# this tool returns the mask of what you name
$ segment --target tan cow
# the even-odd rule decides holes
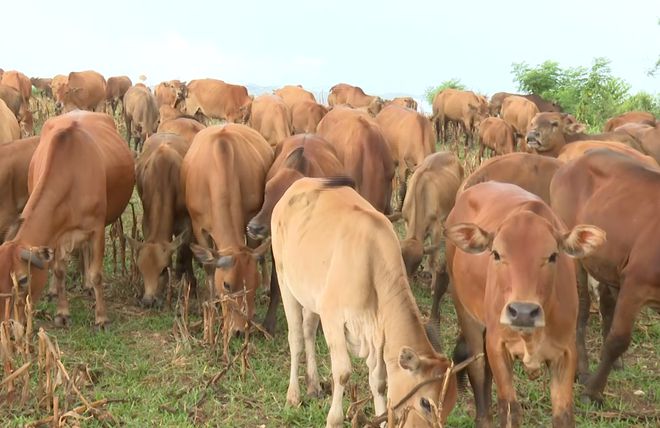
[[[253,318],[255,297],[259,281],[256,259],[264,254],[269,246],[263,245],[255,251],[246,245],[245,231],[248,222],[262,207],[266,174],[273,161],[273,150],[259,133],[244,125],[228,124],[223,126],[213,126],[200,131],[196,136],[184,159],[181,174],[187,209],[191,218],[194,237],[198,245],[191,246],[196,258],[214,272],[215,295],[219,297],[238,295],[224,314],[226,326],[229,333],[245,331],[248,322],[243,314],[244,305],[249,319]],[[211,249],[214,244],[218,250]],[[244,286],[247,294],[243,296]]]
[[[654,158],[660,164],[660,123],[658,123],[654,126],[638,123],[628,123],[615,129],[614,133],[624,133],[629,135],[637,141],[642,152]]]
[[[430,381],[414,393],[393,412],[399,418],[406,407],[412,408],[403,427],[429,426],[432,422],[443,423],[456,401],[456,383],[452,375],[442,406],[440,422],[435,419],[434,405],[438,405],[443,384],[442,379],[449,365],[448,359],[432,346],[433,341],[428,338],[406,276],[395,231],[386,217],[377,211],[355,191],[344,184],[351,180],[301,178],[289,188],[274,209],[271,223],[273,251],[288,325],[291,366],[287,398],[287,404],[298,406],[301,400],[298,378],[299,361],[304,348],[307,364],[307,395],[318,395],[321,391],[315,353],[316,330],[320,319],[330,353],[333,384],[332,402],[325,427],[344,427],[342,404],[343,393],[352,371],[349,352],[366,360],[369,371],[369,382],[376,414],[386,413],[386,400],[394,404],[398,403],[417,385],[425,381]]]
[[[76,109],[94,111],[102,111],[106,93],[106,81],[102,75],[94,71],[69,72],[66,83],[57,82],[58,88],[56,95],[56,109],[66,112]]]
[[[282,98],[285,103],[290,108],[299,103],[305,101],[313,102],[315,103],[317,102],[314,94],[304,89],[299,85],[287,85],[283,87],[274,91],[273,90],[273,94],[278,96]]]
[[[159,124],[157,132],[162,133],[171,133],[176,134],[182,137],[190,144],[191,144],[196,134],[201,130],[206,128],[206,126],[194,119],[189,117],[179,117],[179,118],[168,120]]]
[[[22,100],[21,95],[19,91],[11,87],[6,85],[0,84],[0,100],[3,100],[8,108],[10,109],[14,116],[18,119],[20,116],[22,105]]]
[[[478,157],[480,163],[481,163],[484,151],[487,148],[495,154],[500,155],[511,153],[515,151],[516,145],[515,131],[512,126],[502,119],[497,117],[490,117],[482,121],[479,127],[479,135],[480,147]]]
[[[317,131],[318,135],[332,144],[336,151],[338,158],[342,163],[348,176],[355,181],[357,191],[380,212],[389,213],[392,188],[392,180],[395,172],[393,158],[389,146],[378,125],[368,114],[345,107],[334,107],[319,123]]]
[[[411,97],[397,97],[393,99],[388,101],[385,101],[384,106],[385,107],[386,107],[391,104],[398,105],[404,107],[409,108],[416,111],[418,107],[418,103]]]
[[[51,86],[52,82],[52,78],[40,78],[32,77],[30,79],[31,85],[37,89],[40,93],[44,97],[53,99],[53,95]]]
[[[231,123],[246,123],[250,115],[250,111],[252,100],[244,86],[229,84],[221,80],[213,79],[202,79],[198,80],[193,80],[188,83],[184,110],[188,115],[197,117],[200,113],[203,117],[224,120]]]
[[[125,94],[132,85],[131,79],[127,76],[114,76],[107,79],[106,92],[106,102],[110,108],[113,115],[116,114],[116,109],[120,102],[122,102]]]
[[[521,152],[527,152],[527,147],[526,138],[530,124],[535,116],[539,113],[538,107],[532,102],[522,97],[516,96],[509,96],[502,103],[501,115],[502,119],[512,127],[516,134],[516,138],[522,139],[519,146]]]
[[[159,107],[159,122],[162,123],[166,122],[166,121],[186,116],[183,112],[166,104],[164,104]]]
[[[63,100],[61,97],[64,92],[61,88],[67,85],[68,79],[68,75],[62,75],[58,74],[53,77],[51,81],[51,88],[53,95],[54,101],[55,99],[56,104],[63,104]]]
[[[43,127],[40,141],[30,163],[28,185],[30,196],[21,216],[21,223],[13,239],[0,245],[0,292],[5,293],[10,289],[10,272],[14,272],[23,291],[29,290],[34,302],[38,301],[46,281],[46,267],[52,260],[53,276],[58,296],[55,324],[61,326],[69,323],[69,307],[64,283],[67,255],[75,248],[82,248],[85,261],[85,285],[95,290],[95,324],[103,329],[109,321],[104,301],[102,276],[105,239],[105,225],[112,223],[120,216],[129,201],[135,181],[133,156],[116,129],[113,120],[106,114],[78,111],[49,119]]]
[[[17,71],[12,70],[10,71],[5,71],[0,80],[0,84],[6,85],[18,90],[21,95],[23,103],[27,108],[29,105],[29,100],[31,96],[31,92],[32,84],[30,80],[26,75],[22,73]]]
[[[155,132],[158,125],[159,113],[155,97],[148,88],[136,85],[130,88],[124,96],[123,103],[123,113],[126,126],[127,140],[130,147],[131,138],[135,139],[135,148],[139,153],[141,145],[146,141],[146,139]]]
[[[18,121],[14,114],[1,98],[0,101],[0,143],[5,143],[21,138],[21,129]]]
[[[492,96],[489,104],[490,106],[490,114],[493,116],[499,116],[501,112],[502,102],[507,98],[511,96],[517,96],[522,97],[534,103],[540,112],[561,112],[562,110],[561,106],[555,102],[548,101],[535,94],[517,94],[502,92],[498,92]]]
[[[587,151],[595,149],[607,149],[618,152],[637,160],[641,163],[653,168],[658,168],[660,167],[656,161],[651,157],[646,155],[624,144],[614,141],[593,141],[587,140],[585,141],[578,141],[565,145],[557,157],[557,159],[563,162],[568,162],[585,154]]]
[[[488,182],[475,185],[460,195],[445,224],[447,241],[446,258],[452,284],[451,291],[463,337],[471,354],[484,352],[488,358],[475,361],[467,367],[475,398],[477,427],[490,427],[491,373],[497,387],[499,426],[515,428],[522,425],[522,408],[517,400],[513,382],[513,361],[520,358],[529,376],[536,376],[546,364],[550,370],[550,381],[553,427],[574,427],[573,400],[573,385],[576,368],[576,330],[578,311],[578,300],[574,257],[588,257],[605,239],[605,233],[595,226],[578,225],[568,232],[559,218],[540,198],[512,184]]]
[[[654,115],[650,113],[641,111],[630,111],[632,112],[627,112],[609,119],[604,125],[603,132],[609,132],[613,131],[620,126],[629,123],[639,123],[646,124],[652,126],[656,126],[656,119]]]
[[[292,134],[291,114],[288,106],[279,96],[275,95],[264,94],[256,97],[252,103],[251,112],[248,123],[251,127],[259,132],[268,142],[272,148]]]
[[[436,139],[443,141],[447,141],[447,127],[450,122],[455,124],[461,128],[466,137],[466,143],[468,144],[472,141],[481,121],[487,117],[488,113],[488,104],[484,98],[470,91],[463,91],[449,88],[437,93],[433,101],[433,120],[436,130]]]
[[[319,123],[327,113],[328,109],[324,106],[313,101],[301,101],[294,104],[291,108],[292,126],[294,134],[309,133],[315,133]]]
[[[187,88],[185,83],[178,80],[172,80],[159,83],[154,89],[154,93],[159,107],[166,105],[175,108],[177,108],[181,102],[185,100]]]
[[[29,165],[33,154],[39,142],[39,137],[32,137],[1,144],[0,145],[0,196],[0,240],[0,244],[10,237],[5,237],[11,225],[16,222],[26,203],[28,198],[28,185],[27,185]]]
[[[182,277],[184,269],[188,279],[194,283],[195,278],[192,268],[192,254],[188,245],[190,237],[190,223],[181,186],[180,172],[182,161],[191,143],[178,135],[167,133],[158,133],[149,137],[144,144],[144,148],[136,163],[136,181],[138,193],[143,207],[142,228],[145,242],[128,241],[134,245],[137,252],[137,266],[144,279],[144,294],[141,301],[144,306],[152,306],[156,301],[159,291],[166,279],[166,269],[171,263],[172,254],[179,248],[175,272],[177,279]]]
[[[588,380],[582,395],[602,405],[604,388],[613,365],[629,347],[635,319],[644,306],[660,308],[660,271],[657,264],[660,259],[660,223],[658,215],[660,211],[660,199],[649,196],[660,194],[660,172],[656,169],[649,168],[626,156],[607,150],[593,150],[561,168],[555,175],[550,188],[553,209],[569,227],[582,223],[591,223],[601,228],[607,233],[607,242],[590,256],[581,261],[587,272],[599,281],[608,294],[618,291],[618,297],[612,299],[611,306],[603,311],[604,331],[606,335],[601,352],[600,362],[594,374]],[[581,304],[583,333],[589,316],[589,293],[581,293],[586,299]],[[584,347],[584,334],[578,339]],[[588,371],[588,362],[585,355],[584,366]],[[604,303],[601,295],[601,310]]]
[[[331,87],[328,99],[328,104],[331,106],[346,104],[355,108],[365,107],[369,113],[373,116],[379,113],[383,106],[384,102],[380,97],[366,95],[362,89],[359,87],[341,83]]]
[[[398,190],[398,199],[395,211],[398,211],[403,203],[406,193],[408,177],[426,157],[435,151],[435,146],[433,126],[429,119],[413,110],[399,105],[392,104],[384,108],[376,117],[376,121],[380,127],[389,145],[394,160]]]

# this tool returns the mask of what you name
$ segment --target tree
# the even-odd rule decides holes
[[[425,96],[429,104],[433,105],[433,101],[436,95],[443,90],[449,88],[461,90],[465,90],[466,88],[464,84],[460,80],[456,78],[452,78],[443,82],[438,86],[434,87],[428,87],[425,92]]]

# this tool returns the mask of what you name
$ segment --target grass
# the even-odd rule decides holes
[[[85,366],[90,370],[92,382],[81,391],[89,399],[110,399],[107,409],[124,427],[168,427],[323,427],[330,404],[329,394],[322,399],[310,399],[304,396],[301,406],[292,409],[285,404],[289,372],[289,354],[283,310],[279,309],[276,336],[271,340],[258,333],[253,334],[249,349],[249,369],[242,375],[240,363],[233,365],[217,384],[206,388],[209,381],[226,366],[220,346],[212,348],[201,344],[201,329],[194,327],[201,319],[193,308],[190,321],[192,334],[196,339],[188,343],[178,341],[173,333],[176,309],[165,306],[161,309],[143,309],[136,304],[141,288],[122,275],[115,276],[106,250],[106,297],[112,323],[108,332],[94,332],[92,298],[77,288],[70,293],[72,325],[69,329],[57,329],[50,318],[55,311],[54,302],[39,302],[35,330],[42,326],[59,344],[65,367]],[[624,369],[611,374],[606,390],[604,409],[595,409],[576,401],[576,423],[581,427],[656,427],[660,404],[660,315],[646,309],[637,320],[631,346],[624,356]],[[524,410],[524,426],[548,426],[552,423],[547,373],[534,381],[528,380],[517,365],[516,389]],[[0,427],[18,427],[50,415],[32,399],[24,408],[0,404]],[[474,410],[470,389],[462,392],[457,405],[448,420],[448,427],[473,427]],[[454,309],[447,296],[442,303],[442,342],[445,350],[451,352],[457,332]],[[351,383],[357,385],[358,399],[369,396],[365,361],[354,360]],[[427,317],[431,304],[431,293],[427,283],[417,277],[412,286],[422,313]],[[598,316],[592,316],[589,329],[588,346],[593,370],[601,343]],[[319,334],[317,341],[319,369],[326,387],[330,381],[330,362],[323,335]],[[269,300],[262,289],[257,301],[258,319],[262,318]],[[110,421],[93,418],[79,422],[80,426],[97,427],[112,425]],[[230,355],[236,354],[243,343],[236,339],[231,342]],[[124,215],[125,232],[129,233],[132,220],[128,210]],[[304,376],[301,370],[299,380],[304,393]],[[374,415],[370,402],[366,408],[367,415]],[[651,415],[657,419],[644,419],[644,415]],[[576,397],[581,388],[575,385]]]

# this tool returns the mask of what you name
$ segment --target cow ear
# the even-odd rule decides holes
[[[475,224],[471,223],[460,223],[445,229],[444,236],[451,241],[455,245],[462,250],[468,253],[475,254],[482,253],[491,247],[493,240],[493,234],[485,231]]]
[[[405,346],[401,348],[399,356],[399,364],[402,369],[414,372],[418,370],[421,364],[420,358],[414,349]]]
[[[190,248],[193,253],[195,257],[201,264],[206,265],[215,265],[218,258],[214,251],[205,247],[192,243],[191,242]]]
[[[20,259],[40,269],[44,269],[47,263],[51,262],[54,258],[54,250],[48,247],[37,247],[29,249],[23,248],[20,251]]]
[[[573,134],[585,132],[586,128],[585,125],[578,122],[572,122],[574,123],[569,123],[565,128],[566,131]]]
[[[256,259],[262,258],[269,249],[270,249],[271,245],[271,239],[267,238],[256,248],[253,250],[251,252],[252,257]]]
[[[589,256],[591,254],[606,241],[606,232],[599,228],[591,225],[576,225],[571,231],[563,236],[560,245],[563,251],[568,255],[575,258],[581,258]]]

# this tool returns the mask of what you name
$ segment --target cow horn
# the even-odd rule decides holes
[[[24,248],[20,250],[20,259],[40,269],[45,269],[45,262],[39,255],[32,252]]]

